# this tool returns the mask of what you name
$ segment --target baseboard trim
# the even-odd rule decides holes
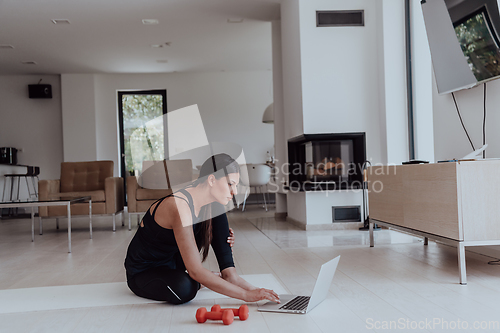
[[[280,213],[275,213],[274,217],[276,219],[274,220],[282,221],[286,221],[287,217],[287,212],[282,212]]]
[[[306,230],[306,224],[303,223],[288,216],[287,216],[285,220],[291,224],[303,230]]]

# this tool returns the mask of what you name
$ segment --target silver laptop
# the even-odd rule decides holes
[[[311,296],[279,295],[281,303],[280,304],[270,301],[259,307],[257,311],[292,313],[304,314],[309,312],[319,304],[326,298],[336,270],[337,266],[339,262],[340,256],[338,256],[322,265]]]

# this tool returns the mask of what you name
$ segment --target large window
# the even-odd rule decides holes
[[[120,91],[118,98],[120,121],[121,151],[122,163],[122,176],[126,177],[130,175],[140,175],[144,161],[164,160],[165,156],[165,132],[163,124],[164,117],[163,116],[166,112],[166,90],[156,90],[154,91]]]

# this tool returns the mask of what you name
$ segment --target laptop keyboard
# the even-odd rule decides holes
[[[297,296],[291,300],[283,305],[278,309],[289,310],[303,310],[307,307],[309,302],[310,296]]]

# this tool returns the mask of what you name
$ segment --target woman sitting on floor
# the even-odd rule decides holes
[[[239,182],[239,164],[227,154],[217,154],[208,159],[202,166],[199,178],[188,187],[178,191],[153,203],[144,216],[139,227],[128,248],[125,264],[128,286],[137,296],[159,301],[166,301],[173,304],[181,304],[194,299],[201,284],[214,291],[227,296],[249,302],[264,300],[279,302],[279,297],[274,291],[253,286],[240,277],[236,272],[233,260],[231,247],[227,240],[230,235],[227,218],[222,205],[227,205],[236,193],[236,187]],[[202,266],[202,262],[207,258],[210,244],[215,253],[221,273],[217,276]]]

